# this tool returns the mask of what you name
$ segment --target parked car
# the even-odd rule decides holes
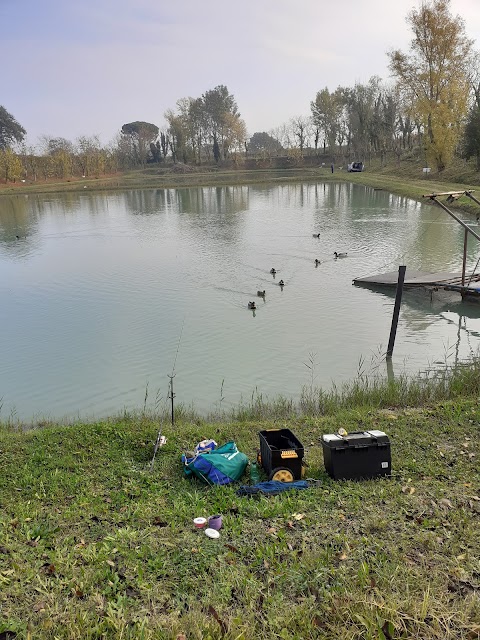
[[[364,171],[364,163],[362,162],[353,162],[348,164],[347,169],[348,172],[360,172]]]

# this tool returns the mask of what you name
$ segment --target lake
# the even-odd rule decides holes
[[[399,264],[428,271],[461,270],[464,230],[439,208],[351,183],[270,183],[265,185],[90,193],[0,197],[0,396],[3,405],[0,417],[27,421],[43,418],[93,419],[143,407],[147,389],[147,408],[163,408],[173,367],[176,400],[203,413],[249,401],[257,393],[271,399],[281,394],[298,400],[302,386],[312,383],[311,362],[314,384],[326,388],[353,379],[360,369],[382,374],[395,296],[352,286],[352,278],[398,269]],[[392,364],[396,373],[422,371],[441,361],[467,358],[477,351],[480,328],[480,305],[444,301],[417,293],[405,292]],[[468,246],[468,268],[474,268],[479,251],[473,239]],[[345,259],[334,260],[334,251],[349,253]],[[257,311],[248,310],[248,302],[256,300]],[[257,290],[266,290],[265,300],[256,296]]]

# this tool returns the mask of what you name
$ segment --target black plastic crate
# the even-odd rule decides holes
[[[366,479],[391,475],[391,450],[389,438],[384,432],[376,430],[361,432],[352,432],[343,437],[336,434],[327,434],[322,436],[322,445],[326,472],[334,479]]]
[[[290,429],[273,429],[259,431],[261,462],[262,466],[268,476],[277,468],[285,468],[291,471],[295,480],[301,479],[302,473],[302,460],[304,456],[304,449],[302,444]]]

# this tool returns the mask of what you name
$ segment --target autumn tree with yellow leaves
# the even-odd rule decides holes
[[[453,16],[450,11],[450,0],[429,0],[422,3],[419,9],[414,9],[407,15],[407,21],[414,34],[408,54],[396,49],[389,53],[390,68],[405,99],[411,105],[412,113],[422,122],[427,161],[434,163],[439,172],[443,171],[452,157],[462,134],[469,105],[470,81],[473,58],[473,41],[467,38],[463,19],[459,16]]]

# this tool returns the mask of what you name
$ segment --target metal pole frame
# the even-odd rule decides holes
[[[471,233],[476,239],[480,241],[480,235],[474,231],[451,211],[441,202],[437,199],[439,195],[458,195],[463,193],[479,204],[480,204],[480,201],[473,197],[470,192],[466,191],[464,192],[452,192],[448,193],[436,194],[424,195],[423,197],[430,199],[443,209],[463,227]]]
[[[430,194],[422,196],[427,197],[443,209],[465,229],[463,253],[462,274],[461,282],[463,288],[465,285],[466,263],[467,259],[467,253],[468,233],[471,233],[476,239],[480,241],[480,235],[473,231],[470,226],[465,223],[457,216],[445,205],[437,199],[439,195],[449,196],[455,199],[461,195],[465,195],[476,203],[480,205],[480,201],[472,195],[472,190],[466,190],[461,192],[448,192],[437,194]]]
[[[466,260],[467,262],[467,253],[468,235],[469,231],[465,228],[464,235],[464,245],[463,252],[462,273],[462,286],[465,286]]]

